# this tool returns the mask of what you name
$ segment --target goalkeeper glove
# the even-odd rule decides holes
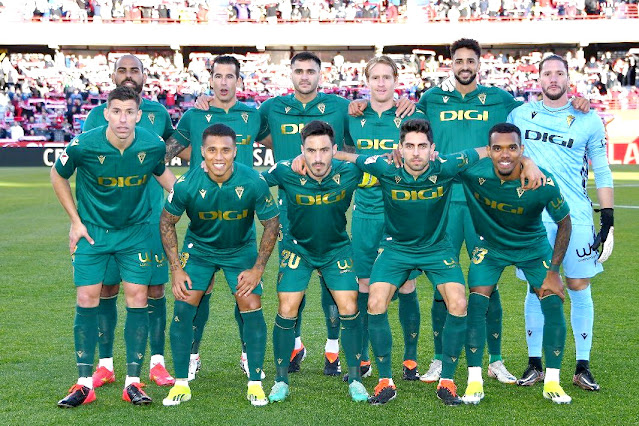
[[[614,208],[603,208],[601,209],[595,209],[595,211],[600,213],[600,230],[595,239],[592,248],[597,251],[601,245],[601,249],[599,252],[598,262],[601,263],[605,262],[611,254],[614,246]]]

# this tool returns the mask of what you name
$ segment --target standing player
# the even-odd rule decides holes
[[[574,109],[568,100],[567,93],[569,83],[567,62],[560,56],[552,55],[541,60],[539,81],[542,89],[542,101],[525,104],[511,113],[507,120],[520,128],[528,155],[538,164],[552,173],[571,207],[572,225],[572,236],[563,267],[571,303],[571,323],[575,341],[577,362],[573,383],[585,390],[596,391],[600,388],[590,370],[589,363],[592,340],[594,311],[589,280],[603,270],[602,264],[611,254],[613,247],[614,218],[613,214],[614,196],[612,175],[607,161],[605,132],[601,120],[595,112],[582,113]],[[526,298],[525,309],[529,364],[518,384],[531,385],[542,379],[541,353],[544,319],[538,300],[529,293]],[[599,234],[595,236],[592,213],[592,204],[587,194],[588,160],[592,163],[601,211]],[[544,213],[543,219],[550,242],[554,242],[557,229],[548,214]],[[601,253],[596,251],[601,244]]]
[[[69,241],[77,293],[77,304],[74,328],[76,358],[79,372],[78,383],[71,388],[68,396],[58,402],[58,406],[68,408],[92,402],[95,398],[91,375],[98,336],[98,304],[108,262],[114,258],[122,276],[127,302],[127,315],[125,327],[125,338],[127,357],[127,374],[122,398],[136,405],[147,405],[152,402],[142,389],[140,373],[145,351],[149,325],[147,289],[152,274],[150,217],[151,207],[145,188],[152,173],[166,190],[171,190],[175,177],[164,165],[165,145],[160,137],[134,125],[141,119],[139,94],[127,87],[118,87],[109,94],[105,116],[109,125],[81,134],[70,143],[51,170],[51,180],[58,199],[71,219],[71,227]],[[78,172],[76,183],[77,209],[73,198],[68,180],[77,168]]]
[[[215,273],[222,268],[240,311],[250,373],[246,398],[255,406],[262,406],[268,403],[261,384],[261,375],[266,344],[266,327],[261,306],[262,283],[261,278],[268,259],[274,247],[279,229],[278,210],[265,181],[252,169],[236,162],[236,133],[227,125],[215,124],[204,131],[200,150],[208,171],[196,166],[179,179],[167,200],[160,222],[162,240],[172,273],[172,285],[175,298],[174,314],[170,330],[172,351],[177,381],[163,402],[165,406],[176,405],[191,399],[191,391],[188,384],[189,357],[193,338],[193,323],[198,306]],[[182,253],[178,255],[176,224],[185,211],[191,221],[183,244]],[[255,213],[262,222],[264,229],[258,253],[253,229]]]
[[[444,229],[452,180],[458,173],[478,160],[480,151],[485,158],[485,148],[471,150],[429,161],[435,148],[432,142],[433,135],[428,122],[422,118],[404,122],[400,130],[399,149],[403,158],[403,168],[397,168],[379,156],[366,157],[339,152],[336,158],[354,162],[364,171],[376,177],[380,182],[384,203],[384,237],[371,273],[368,309],[370,339],[379,371],[379,382],[369,402],[375,405],[385,404],[396,397],[396,388],[393,382],[391,364],[392,338],[388,320],[387,307],[396,290],[405,283],[411,272],[416,269],[425,272],[432,284],[443,296],[448,310],[448,314],[443,332],[443,345],[444,351],[442,377],[437,388],[437,396],[447,405],[457,405],[461,403],[453,379],[466,334],[466,304],[464,278]]]
[[[289,355],[293,349],[295,338],[295,323],[299,320],[298,311],[313,270],[319,271],[338,306],[342,333],[342,343],[349,369],[349,392],[353,401],[365,401],[369,398],[359,373],[359,357],[361,353],[361,326],[357,304],[357,281],[353,270],[352,249],[346,229],[346,212],[350,205],[352,195],[363,175],[354,165],[332,160],[337,151],[333,130],[329,124],[321,121],[312,121],[305,126],[301,133],[303,154],[308,177],[297,174],[291,169],[289,161],[279,162],[263,176],[272,185],[278,185],[287,198],[289,221],[290,227],[281,244],[281,259],[277,286],[279,305],[273,332],[274,355],[276,370],[276,381],[269,396],[271,402],[283,401],[289,395]]]
[[[253,164],[253,143],[257,138],[259,132],[263,129],[260,115],[257,110],[237,100],[237,87],[241,82],[239,61],[234,57],[226,55],[216,56],[212,64],[210,84],[215,95],[211,100],[207,109],[192,108],[186,111],[178,123],[176,130],[167,142],[167,159],[190,150],[190,169],[200,168],[203,157],[201,150],[202,135],[209,126],[216,123],[223,123],[233,129],[236,134],[237,157],[235,161],[252,168]],[[199,348],[204,328],[209,316],[209,303],[213,284],[208,288],[199,304],[194,324],[195,329],[193,344],[191,350],[191,360],[189,376],[192,380],[200,367]],[[242,351],[240,365],[247,375],[249,374],[243,335],[243,324],[239,309],[236,303],[235,310],[235,318],[237,322],[242,342]]]
[[[356,117],[348,116],[345,144],[353,146],[356,153],[367,156],[388,153],[397,148],[402,119],[397,116],[393,98],[397,84],[398,72],[397,66],[393,60],[387,56],[379,56],[370,60],[365,69],[365,75],[370,91],[370,103],[363,111],[363,115]],[[351,228],[352,232],[354,265],[359,284],[358,305],[360,312],[365,312],[368,303],[370,274],[384,230],[384,209],[381,189],[377,184],[377,179],[365,172],[363,181],[355,194]],[[399,288],[399,316],[404,336],[404,345],[403,378],[407,380],[419,380],[419,375],[417,368],[417,347],[420,324],[420,313],[415,284],[415,277],[413,276]],[[368,377],[371,373],[371,365],[368,352],[368,315],[362,315],[363,329],[363,345],[360,363],[362,377]],[[421,111],[417,110],[409,118],[426,118]]]
[[[505,267],[516,264],[530,279],[531,290],[540,301],[544,319],[543,344],[547,366],[543,396],[557,403],[570,403],[571,399],[559,385],[559,374],[565,346],[566,327],[562,303],[564,296],[559,269],[570,240],[571,226],[569,208],[551,174],[542,169],[546,176],[546,186],[532,191],[526,191],[521,187],[520,178],[522,168],[521,159],[524,148],[521,144],[521,133],[517,127],[508,123],[501,123],[494,126],[489,133],[488,158],[480,161],[460,174],[470,213],[481,240],[477,246],[473,248],[469,273],[468,327],[467,331],[466,352],[468,367],[468,386],[462,400],[468,404],[478,404],[484,396],[482,373],[482,362],[486,337],[486,313],[492,289],[497,283]],[[544,208],[556,224],[557,232],[553,250],[548,242],[541,218]]]
[[[150,380],[161,386],[169,386],[174,384],[174,380],[165,368],[164,359],[166,316],[166,301],[164,291],[165,284],[168,280],[168,267],[159,235],[159,219],[164,203],[164,189],[156,182],[152,180],[148,183],[148,195],[150,199],[151,207],[152,254],[153,272],[148,291],[150,359]],[[98,313],[99,335],[98,341],[99,355],[99,364],[93,375],[93,387],[98,387],[115,381],[113,362],[113,352],[114,336],[117,319],[117,298],[119,291],[121,278],[117,263],[112,258],[108,263],[100,298]],[[124,86],[133,89],[140,98],[141,118],[137,125],[160,136],[166,141],[173,134],[173,129],[168,111],[161,104],[140,97],[147,77],[142,63],[135,55],[124,55],[116,61],[112,76],[112,80],[116,87]],[[92,109],[83,126],[84,132],[107,124],[104,112],[106,108],[106,103]]]

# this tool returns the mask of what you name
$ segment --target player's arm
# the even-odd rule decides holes
[[[198,96],[195,103],[194,102],[194,107],[201,110],[205,110],[205,111],[209,109],[210,103],[214,98],[214,96],[202,94],[203,95]]]
[[[176,300],[186,300],[188,296],[187,286],[192,289],[192,285],[189,275],[183,270],[178,253],[178,240],[175,226],[182,216],[176,216],[163,209],[160,219],[160,233],[163,246],[168,260],[171,273],[172,290]]]
[[[553,253],[551,260],[551,264],[546,274],[546,276],[540,289],[539,296],[542,297],[552,294],[556,294],[563,301],[565,297],[563,285],[559,272],[560,265],[562,263],[569,244],[572,228],[570,215],[568,214],[557,223],[557,231]]]
[[[61,177],[54,165],[51,170],[50,175],[53,188],[56,195],[60,203],[70,218],[71,226],[69,233],[69,245],[70,253],[73,254],[78,242],[81,238],[85,238],[90,244],[94,244],[94,240],[89,235],[87,229],[80,219],[68,179]]]
[[[267,148],[272,149],[273,149],[273,143],[271,134],[269,133],[267,136],[257,142],[260,144],[261,144]]]
[[[541,171],[534,161],[528,157],[522,156],[521,161],[522,168],[520,177],[521,181],[521,185],[524,190],[532,189],[533,190],[545,185],[546,177]]]
[[[266,264],[274,248],[279,232],[279,215],[270,219],[261,221],[264,228],[258,251],[258,256],[252,268],[241,272],[238,278],[238,283],[236,289],[236,295],[240,297],[248,297],[259,283],[264,272]]]
[[[341,161],[344,161],[352,163],[356,163],[359,156],[359,155],[353,152],[337,151],[335,155],[334,154],[334,159]],[[303,155],[302,158],[303,160]]]
[[[160,175],[154,175],[155,178],[162,187],[168,192],[169,192],[173,189],[173,185],[177,179],[174,174],[169,168],[165,168],[163,173]]]
[[[172,135],[166,142],[166,149],[165,162],[168,162],[183,151],[185,150],[186,146],[182,144]]]

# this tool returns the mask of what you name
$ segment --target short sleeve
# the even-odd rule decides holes
[[[259,220],[263,221],[271,219],[279,215],[279,210],[275,201],[269,189],[269,187],[265,180],[259,179],[257,186],[257,197],[255,207],[255,211]]]
[[[73,174],[75,170],[81,162],[81,155],[82,151],[79,145],[79,141],[76,137],[65,149],[55,162],[54,166],[59,175],[68,180]]]
[[[380,155],[366,156],[359,155],[355,163],[359,169],[370,174],[379,178],[382,175],[391,167],[395,167],[390,164],[388,159],[385,157]]]
[[[183,179],[184,178],[180,178],[175,184],[173,188],[167,197],[166,202],[164,208],[167,212],[175,216],[180,216],[184,213],[188,199],[187,185]]]
[[[193,110],[187,110],[179,121],[176,129],[172,135],[175,140],[183,146],[188,147],[191,143],[190,127],[191,117],[192,113],[189,113]]]
[[[475,149],[467,150],[452,154],[438,157],[436,161],[440,161],[442,164],[441,169],[444,174],[450,176],[454,176],[464,171],[468,168],[476,163],[479,159],[479,155]]]
[[[546,205],[547,212],[556,223],[564,219],[570,212],[569,206],[560,191],[554,178],[551,174],[548,174],[546,178],[546,184],[544,188],[548,193],[548,197],[549,201]]]
[[[270,129],[268,120],[270,109],[271,102],[268,100],[261,104],[258,110],[260,114],[261,118],[261,122],[260,131],[257,137],[257,141],[261,141],[270,135]]]

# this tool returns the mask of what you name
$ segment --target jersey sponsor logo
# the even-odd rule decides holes
[[[207,121],[208,122],[210,123],[211,117],[212,119],[212,114],[207,114],[206,113],[205,118]]]
[[[464,166],[468,164],[468,157],[463,153],[462,153],[457,157],[454,158],[459,161],[457,167],[459,168]]]
[[[248,122],[249,114],[245,112],[244,111],[241,115],[241,117],[245,123],[246,124]]]
[[[361,127],[365,127],[364,126],[366,122],[366,119],[362,119],[360,120],[361,126]]]
[[[235,188],[235,192],[239,199],[241,199],[244,191],[244,187],[240,186],[236,187]]]
[[[137,154],[137,156],[141,164],[142,164],[146,156],[146,152],[141,152]]]
[[[287,113],[292,109],[290,108],[292,107],[289,106],[285,107],[285,114],[289,114]]]
[[[315,205],[330,204],[338,202],[342,200],[346,197],[346,190],[342,190],[341,192],[331,192],[323,194],[311,195],[300,194],[296,194],[295,200],[296,204],[301,205],[307,205],[305,206]]]
[[[155,114],[153,113],[149,113],[147,116],[149,120],[152,123],[150,124],[154,124],[155,118]]]
[[[526,191],[522,188],[520,187],[519,186],[516,190],[519,198],[521,198],[521,197],[525,192]]]
[[[301,132],[304,127],[304,123],[300,123],[298,124],[285,124],[281,125],[281,134],[285,135],[296,134]]]
[[[440,121],[468,120],[483,121],[487,121],[489,118],[489,111],[467,110],[452,110],[448,111],[440,111]]]
[[[352,259],[344,259],[344,260],[336,262],[339,270],[340,270],[340,274],[352,272],[353,263]]]
[[[487,95],[484,93],[482,93],[478,95],[478,98],[482,104],[485,104],[486,99]]]
[[[391,190],[391,196],[392,200],[401,201],[407,201],[426,200],[439,198],[444,195],[444,190],[443,186],[440,186],[434,189],[410,190],[405,190],[395,189]]]
[[[140,186],[145,184],[149,175],[144,175],[140,177],[139,175],[132,175],[134,176],[121,177],[98,177],[98,185],[109,187],[127,187]]]
[[[325,104],[323,103],[321,103],[317,105],[318,110],[323,114],[324,114],[325,110]]]
[[[428,179],[429,180],[434,184],[436,183],[438,178],[437,175],[431,175],[433,176],[429,176]]]
[[[516,207],[509,204],[491,200],[488,198],[479,194],[475,191],[474,196],[480,203],[483,202],[487,206],[493,209],[507,213],[521,215],[525,212],[523,207]]]
[[[380,149],[389,151],[397,148],[398,144],[392,139],[358,139],[356,143],[357,148],[361,150],[373,149],[378,150]]]
[[[450,98],[449,96],[443,96],[442,100],[443,100],[444,103],[447,103]]]
[[[239,134],[237,134],[236,137],[236,144],[239,145],[251,145],[252,143],[252,137],[253,136],[249,135],[245,138],[242,138],[243,135]]]
[[[138,258],[140,262],[140,266],[144,267],[148,265],[151,261],[152,260],[150,254],[147,252],[143,253],[139,252],[138,254]]]
[[[394,123],[398,129],[400,127],[402,119],[398,117],[394,118]]]
[[[484,178],[480,178],[482,177],[478,178],[478,181],[480,186],[484,184],[486,181],[486,179]]]
[[[572,125],[576,118],[576,117],[572,115],[568,115],[566,118],[567,123],[570,128]]]
[[[551,201],[550,203],[553,209],[558,210],[565,202],[565,201],[562,195],[561,197]]]
[[[249,209],[245,209],[241,211],[223,211],[219,210],[215,211],[203,211],[198,213],[199,219],[204,220],[220,220],[231,221],[244,219],[248,217]]]
[[[99,154],[98,159],[101,165],[102,164],[103,164],[106,157],[104,155],[100,155]]]
[[[154,256],[155,262],[157,267],[161,267],[163,263],[167,260],[165,256],[164,252],[163,252],[160,258],[157,254],[154,254]]]
[[[200,188],[199,193],[204,200],[207,191],[203,189],[201,189]]]
[[[455,259],[453,258],[448,259],[450,260],[444,259],[443,262],[444,264],[449,267],[454,267],[457,263]]]
[[[536,141],[547,142],[569,148],[573,148],[572,147],[574,143],[574,139],[570,138],[571,139],[566,140],[563,135],[558,135],[552,134],[545,132],[541,132],[534,130],[525,130],[524,140]]]
[[[333,179],[334,182],[338,185],[340,185],[340,174],[335,174],[332,179]]]

